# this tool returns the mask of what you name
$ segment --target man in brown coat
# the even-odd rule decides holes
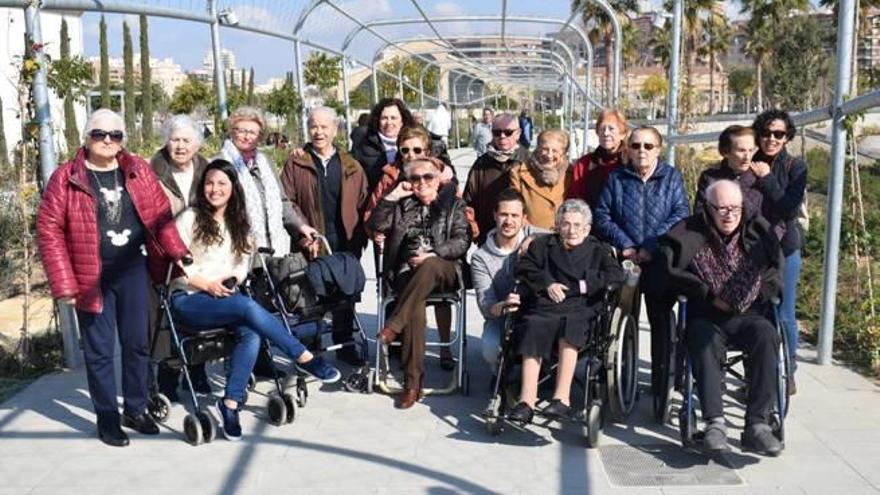
[[[510,187],[510,171],[527,159],[528,151],[518,145],[520,131],[517,118],[513,114],[505,113],[495,117],[492,126],[492,140],[485,153],[476,160],[469,173],[463,196],[468,208],[473,211],[479,230],[477,241],[478,247],[484,243],[489,231],[495,227],[494,212],[497,197],[500,192]]]
[[[338,120],[335,110],[327,107],[319,107],[311,110],[308,121],[309,142],[304,148],[306,154],[292,154],[285,165],[281,179],[283,187],[297,213],[326,237],[333,251],[348,252],[359,257],[366,243],[366,238],[361,220],[368,198],[368,181],[362,167],[350,155],[335,147],[334,142],[338,127]],[[333,341],[339,345],[352,341],[352,316],[349,310],[343,314],[333,314]],[[359,364],[359,356],[353,347],[346,346],[337,351],[337,358],[351,364]],[[300,246],[313,258],[321,247],[308,239],[303,239]]]

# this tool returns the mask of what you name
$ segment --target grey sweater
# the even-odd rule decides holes
[[[490,313],[490,308],[496,303],[505,299],[513,290],[515,283],[515,271],[518,249],[521,244],[527,237],[537,235],[549,233],[547,230],[529,225],[525,225],[520,233],[515,250],[509,253],[504,252],[499,249],[494,239],[495,229],[491,230],[484,245],[473,254],[471,260],[471,268],[474,288],[476,292],[478,306],[485,319],[493,319]]]

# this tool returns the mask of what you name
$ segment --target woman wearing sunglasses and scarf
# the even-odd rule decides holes
[[[397,186],[400,178],[404,163],[419,158],[431,156],[431,138],[427,130],[422,127],[404,127],[398,135],[397,142],[398,151],[394,163],[387,164],[382,169],[382,177],[376,185],[369,200],[365,213],[364,221],[366,225],[372,213],[384,196]],[[452,311],[450,306],[445,304],[436,307],[436,317],[438,321],[438,330],[440,338],[443,342],[448,342],[451,334]],[[441,368],[447,371],[451,371],[456,367],[451,351],[447,346],[441,349]],[[456,184],[452,167],[440,162],[443,168],[439,176],[441,186],[451,183]],[[368,232],[376,244],[383,244],[386,236],[381,232]]]
[[[62,165],[54,172],[45,189],[38,214],[37,229],[39,248],[53,297],[76,307],[82,338],[89,390],[96,414],[99,438],[110,446],[126,446],[129,440],[121,425],[147,435],[159,434],[158,427],[145,412],[149,361],[148,336],[149,283],[148,264],[154,281],[161,280],[168,261],[182,258],[187,252],[173,221],[169,202],[148,163],[124,149],[124,120],[109,109],[99,109],[89,117],[84,133],[85,145],[78,150],[74,159]],[[122,352],[123,415],[118,412],[114,364],[114,346],[117,334]]]
[[[617,249],[619,256],[641,265],[644,272],[652,260],[657,249],[657,239],[690,213],[688,198],[681,173],[659,159],[663,139],[656,128],[645,126],[634,129],[630,134],[627,143],[629,163],[612,172],[600,196],[594,215],[594,221],[599,237]],[[659,388],[660,343],[664,342],[668,324],[668,305],[654,298],[650,290],[650,277],[643,276],[641,280],[651,329],[652,365],[652,384]]]
[[[787,153],[786,144],[796,135],[796,128],[789,114],[783,110],[772,109],[759,114],[751,127],[757,135],[759,149],[752,160],[751,169],[757,177],[757,185],[763,195],[762,214],[771,224],[779,237],[785,259],[783,276],[784,280],[780,317],[788,338],[793,373],[789,375],[788,393],[793,395],[796,391],[794,379],[795,361],[799,331],[797,325],[795,306],[801,267],[801,251],[808,220],[805,206],[806,195],[807,169],[805,161]]]

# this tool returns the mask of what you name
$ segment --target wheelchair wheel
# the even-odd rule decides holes
[[[295,413],[296,407],[293,398],[289,393],[285,393],[282,395],[282,399],[285,405],[285,418],[284,416],[285,423],[290,424],[295,420]]]
[[[164,394],[158,393],[150,396],[147,405],[147,412],[154,420],[160,423],[166,422],[170,415],[171,402]]]
[[[777,399],[778,401],[777,408],[782,417],[786,417],[789,409],[790,401],[788,386],[788,382],[791,372],[791,359],[789,353],[789,345],[787,332],[781,329],[780,334],[778,353],[777,388]]]
[[[296,403],[300,408],[304,408],[308,401],[308,390],[304,380],[298,380],[296,387]]]
[[[677,321],[675,313],[670,311],[669,324],[668,328],[658,331],[652,328],[652,337],[660,337],[660,344],[658,349],[659,361],[655,366],[652,362],[653,410],[655,420],[660,424],[668,424],[671,414],[671,402],[677,371],[675,366],[677,351],[675,343],[675,334],[677,330]],[[660,332],[665,332],[661,335],[656,335]]]
[[[485,425],[487,433],[492,436],[497,436],[501,434],[503,430],[503,426],[501,421],[496,417],[487,417],[485,421]]]
[[[192,445],[195,446],[202,444],[204,440],[201,422],[194,414],[187,414],[184,419],[183,424],[183,431],[186,441]]]
[[[287,416],[286,405],[283,399],[279,396],[273,394],[269,399],[267,407],[267,414],[271,425],[278,426],[283,424]]]
[[[354,393],[366,393],[369,379],[368,378],[369,370],[365,373],[361,371],[352,372],[345,380],[343,384],[345,389],[349,392]]]
[[[201,427],[204,443],[211,443],[216,437],[217,429],[211,416],[205,412],[200,410],[197,414],[197,417]]]
[[[614,421],[621,421],[627,417],[634,407],[638,397],[638,329],[634,318],[630,315],[616,314],[612,321],[617,322],[615,339],[612,343],[608,353],[606,369],[607,393],[611,416]],[[617,308],[616,313],[621,312]]]
[[[600,405],[595,402],[588,410],[584,418],[584,425],[587,441],[587,446],[590,448],[595,448],[599,446],[601,440],[602,416],[602,409]]]

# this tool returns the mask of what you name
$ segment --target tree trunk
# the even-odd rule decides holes
[[[710,88],[709,111],[710,116],[715,114],[715,52],[710,50],[710,63],[709,61],[710,69],[709,75],[710,77]]]
[[[605,36],[605,61],[606,97],[606,101],[609,102],[609,107],[613,94],[612,71],[614,55],[613,44],[613,31],[609,26]]]
[[[141,81],[142,115],[142,142],[146,144],[151,142],[153,135],[153,129],[152,125],[153,115],[152,86],[151,78],[149,41],[148,34],[148,23],[146,15],[140,15],[139,20]]]
[[[100,85],[100,108],[111,108],[110,86],[109,75],[109,60],[107,36],[107,27],[104,16],[102,14],[99,26],[100,34],[100,71],[99,75]]]

